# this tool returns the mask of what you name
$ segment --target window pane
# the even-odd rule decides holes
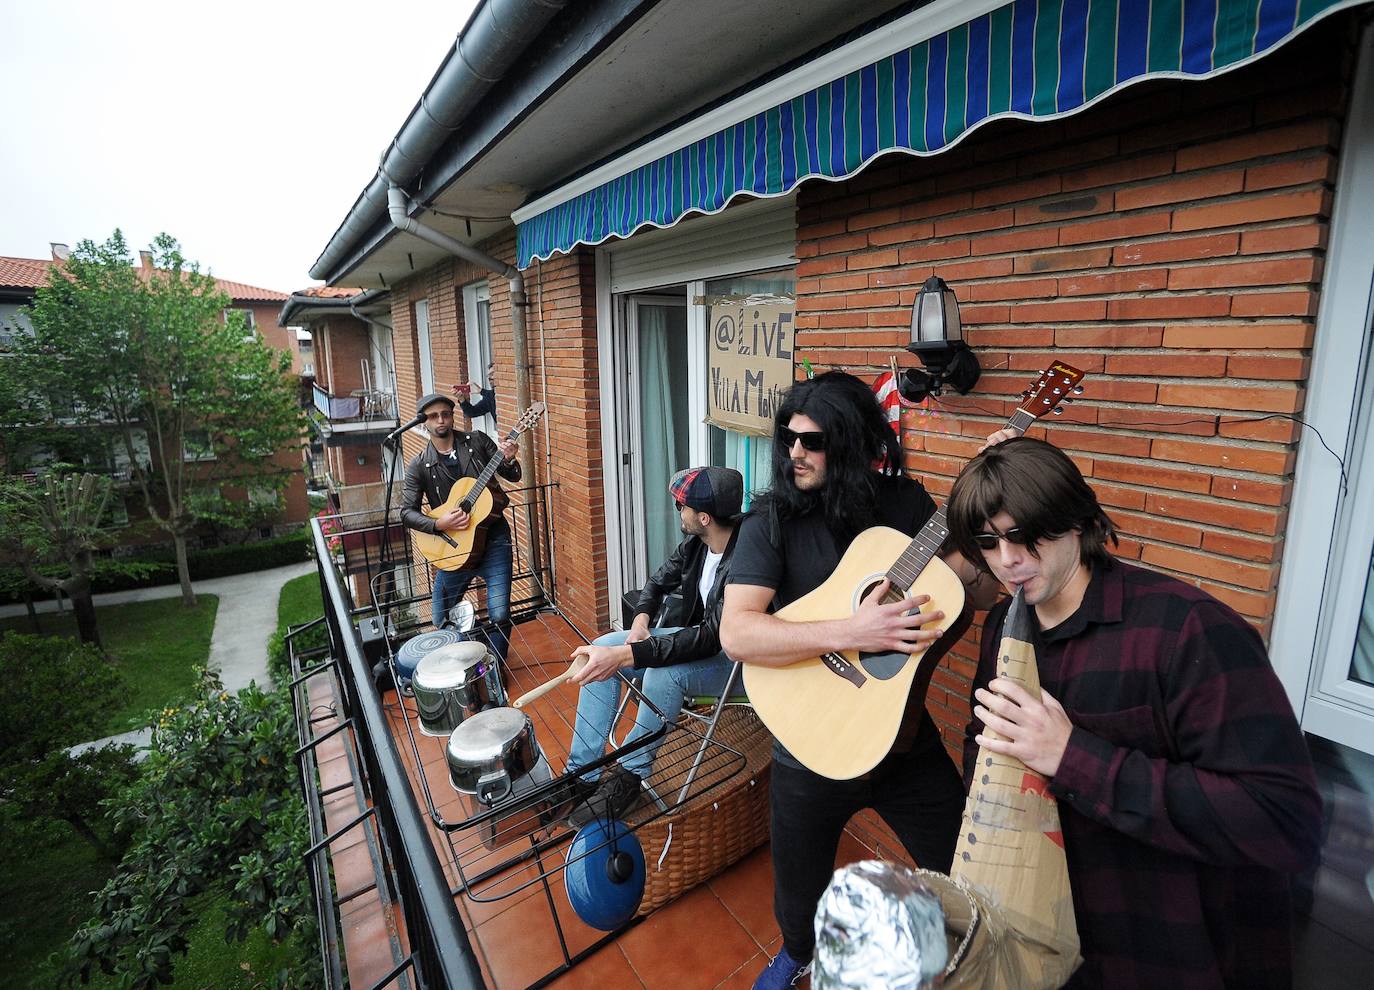
[[[1350,679],[1374,687],[1374,555],[1372,555],[1366,581],[1362,607],[1358,624],[1354,650],[1349,675]]]

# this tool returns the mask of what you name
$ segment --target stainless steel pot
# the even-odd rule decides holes
[[[433,736],[449,735],[468,717],[504,701],[500,694],[497,658],[480,642],[459,642],[437,648],[425,655],[417,665],[411,683],[418,710],[421,733]]]
[[[494,708],[469,716],[453,731],[446,751],[451,783],[460,792],[474,795],[482,805],[493,806],[512,794],[518,782],[531,773],[542,754],[535,738],[533,722],[525,712],[513,708]]]

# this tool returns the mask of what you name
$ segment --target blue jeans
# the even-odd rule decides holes
[[[635,681],[644,695],[671,721],[682,711],[685,698],[700,695],[719,695],[724,689],[733,662],[722,652],[712,657],[669,666],[638,670],[628,669],[608,679],[583,685],[579,693],[574,732],[567,768],[572,771],[588,765],[603,756],[620,700],[622,677]],[[623,757],[621,765],[642,779],[649,775],[660,740]],[[633,729],[625,740],[626,745],[658,730],[663,723],[646,705],[640,705]],[[612,646],[624,644],[629,634],[620,630],[595,639],[593,645]],[[652,637],[677,631],[677,627],[651,629]],[[585,775],[586,779],[597,779],[597,771]]]
[[[432,595],[432,621],[436,628],[442,625],[451,609],[462,599],[474,577],[481,577],[485,583],[488,621],[493,624],[489,643],[503,661],[507,658],[509,646],[508,635],[512,573],[512,545],[509,524],[502,518],[492,523],[487,535],[484,553],[476,565],[469,569],[451,571],[435,570]]]

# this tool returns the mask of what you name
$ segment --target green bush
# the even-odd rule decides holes
[[[192,581],[258,571],[310,560],[308,529],[275,538],[237,545],[189,551],[188,567]],[[176,583],[177,579],[174,551],[168,547],[144,552],[136,557],[110,562],[109,566],[98,566],[92,581],[92,593],[127,590]],[[0,601],[22,602],[26,589],[30,598],[40,600],[50,596],[30,582],[16,568],[0,568]]]

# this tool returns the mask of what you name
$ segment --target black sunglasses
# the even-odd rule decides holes
[[[684,502],[680,500],[674,500],[674,504],[677,511],[681,512],[685,506]]]
[[[973,539],[975,543],[981,550],[990,551],[997,549],[1001,540],[1005,540],[1009,543],[1018,546],[1024,546],[1028,544],[1029,540],[1019,527],[1014,527],[1003,533],[990,533],[982,532],[973,534]]]
[[[794,444],[799,440],[806,451],[819,452],[826,450],[826,434],[820,431],[795,432],[787,428],[779,428],[777,439],[779,445],[782,449],[790,451]]]

